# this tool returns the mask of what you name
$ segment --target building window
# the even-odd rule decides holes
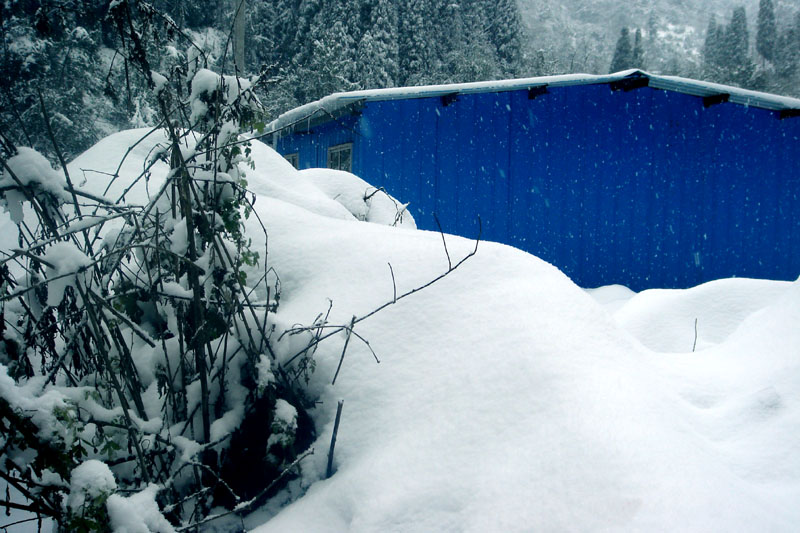
[[[299,169],[299,154],[297,153],[292,153],[290,154],[286,154],[284,157],[294,168]]]
[[[328,160],[327,167],[331,169],[340,170],[351,172],[352,170],[352,143],[347,143],[334,146],[328,149]]]

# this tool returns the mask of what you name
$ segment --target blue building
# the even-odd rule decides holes
[[[686,287],[717,278],[738,276],[794,280],[800,272],[800,100],[639,71],[628,71],[605,76],[571,75],[504,81],[338,93],[288,112],[269,125],[266,140],[299,168],[328,167],[349,170],[407,203],[420,228],[435,230],[434,212],[446,232],[475,238],[481,217],[484,238],[519,247],[556,265],[583,287],[620,283],[637,290],[653,287]]]

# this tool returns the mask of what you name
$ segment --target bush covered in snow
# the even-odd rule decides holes
[[[114,3],[128,58],[151,87],[159,107],[162,128],[142,132],[99,190],[64,168],[57,172],[37,151],[3,141],[0,157],[0,204],[18,227],[18,247],[4,252],[0,266],[0,477],[19,492],[24,501],[5,503],[54,519],[62,531],[166,532],[210,520],[214,506],[245,511],[291,474],[295,458],[307,448],[315,433],[306,411],[311,402],[304,389],[318,338],[312,330],[291,332],[298,356],[280,361],[275,349],[278,333],[271,317],[280,303],[280,281],[266,261],[266,250],[253,248],[243,223],[253,215],[254,194],[247,189],[246,170],[254,165],[250,143],[240,138],[240,131],[260,120],[260,103],[252,91],[259,81],[219,75],[205,69],[190,43],[186,62],[165,75],[151,70],[139,33],[143,29],[122,3]],[[132,169],[124,161],[139,144],[150,146],[142,167]],[[246,464],[260,474],[256,480],[242,475],[242,457],[253,447]],[[164,170],[157,187],[154,175]]]
[[[263,80],[219,75],[208,69],[200,48],[192,41],[167,72],[153,70],[144,36],[158,19],[173,33],[175,24],[143,4],[134,9],[125,1],[111,3],[110,11],[126,49],[119,51],[139,72],[159,113],[160,128],[125,131],[108,137],[70,164],[57,171],[41,153],[0,138],[0,224],[7,232],[0,269],[0,479],[15,491],[3,504],[53,519],[61,532],[167,532],[194,527],[233,513],[244,513],[273,494],[299,472],[299,460],[309,455],[316,433],[309,412],[320,392],[309,388],[319,343],[340,333],[348,344],[356,318],[341,327],[329,323],[330,308],[305,326],[275,318],[283,295],[279,276],[268,261],[267,232],[255,202],[263,194],[335,219],[415,227],[405,205],[349,173],[300,173],[268,147],[240,133],[257,129],[264,113],[254,91]],[[405,297],[396,292],[389,304]],[[59,138],[50,138],[58,153]]]

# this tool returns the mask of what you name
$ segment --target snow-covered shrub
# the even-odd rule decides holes
[[[216,74],[203,68],[193,45],[188,46],[185,63],[163,74],[150,69],[144,34],[153,29],[152,7],[123,0],[111,3],[111,17],[117,22],[127,48],[122,52],[150,86],[167,141],[149,155],[147,165],[166,162],[170,169],[165,183],[140,205],[75,186],[66,169],[56,171],[39,152],[4,141],[0,147],[0,204],[19,227],[19,246],[0,259],[0,477],[30,501],[29,509],[54,519],[62,531],[167,531],[207,520],[211,508],[220,504],[244,510],[273,481],[286,478],[286,469],[314,436],[306,408],[310,405],[290,363],[279,364],[271,345],[271,317],[281,296],[263,250],[252,250],[242,222],[252,214],[246,179],[250,148],[238,133],[259,119],[260,104],[252,91],[260,82]],[[250,445],[247,420],[263,437],[260,454],[247,460],[262,476],[244,483],[234,474]],[[149,166],[138,176],[120,174],[112,178],[130,184],[149,178]],[[261,279],[247,279],[258,265],[264,269]],[[135,17],[141,10],[149,14],[146,25]],[[262,416],[274,421],[264,427]]]
[[[245,512],[276,492],[297,470],[315,436],[309,410],[322,384],[311,382],[318,344],[344,332],[345,339],[334,383],[349,342],[368,342],[352,330],[357,323],[444,277],[467,258],[453,264],[445,247],[449,270],[423,286],[399,294],[395,285],[391,300],[345,325],[329,324],[330,307],[308,326],[286,323],[275,316],[281,297],[279,278],[267,262],[267,249],[252,249],[251,240],[262,219],[253,210],[255,195],[247,190],[246,173],[254,164],[249,143],[239,133],[247,127],[257,128],[262,107],[253,92],[263,81],[220,75],[208,69],[200,47],[192,43],[157,73],[147,48],[160,28],[187,38],[169,17],[159,17],[151,4],[114,0],[108,10],[126,48],[119,55],[138,70],[160,124],[131,145],[102,188],[86,184],[86,176],[71,176],[67,167],[57,171],[37,150],[18,146],[0,134],[0,205],[17,225],[18,243],[0,257],[0,478],[15,488],[27,503],[5,502],[55,520],[60,531],[164,532],[190,529],[225,515],[210,510],[222,506],[230,512]],[[323,211],[380,223],[414,227],[402,204],[349,174],[340,175],[327,193],[347,208],[331,202]],[[130,200],[138,183],[145,191],[143,199]],[[157,167],[165,170],[162,179],[150,181]],[[146,145],[153,147],[146,155],[130,155]],[[125,163],[129,155],[142,167]]]

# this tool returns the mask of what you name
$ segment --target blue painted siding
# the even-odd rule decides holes
[[[298,165],[300,169],[311,168],[327,168],[327,151],[329,147],[355,141],[358,137],[357,132],[358,124],[356,116],[348,116],[333,122],[325,123],[312,127],[309,131],[285,136],[278,139],[276,149],[279,153],[284,154],[298,153]],[[353,159],[353,169],[361,168],[361,156],[354,147]]]
[[[360,114],[312,128],[312,133],[286,136],[277,143],[280,153],[299,152],[301,168],[326,165],[327,147],[345,142],[354,142],[354,173],[409,203],[420,228],[435,229],[434,212],[446,231],[470,237],[476,235],[478,215],[483,223],[483,238],[515,245],[556,265],[583,287],[621,283],[637,290],[650,287],[686,287],[716,278],[732,276],[795,279],[800,273],[800,118],[778,119],[775,112],[727,103],[704,108],[702,99],[676,92],[643,88],[628,92],[611,90],[607,84],[550,88],[548,93],[529,100],[527,91],[461,94],[446,106],[439,97],[365,102]]]

